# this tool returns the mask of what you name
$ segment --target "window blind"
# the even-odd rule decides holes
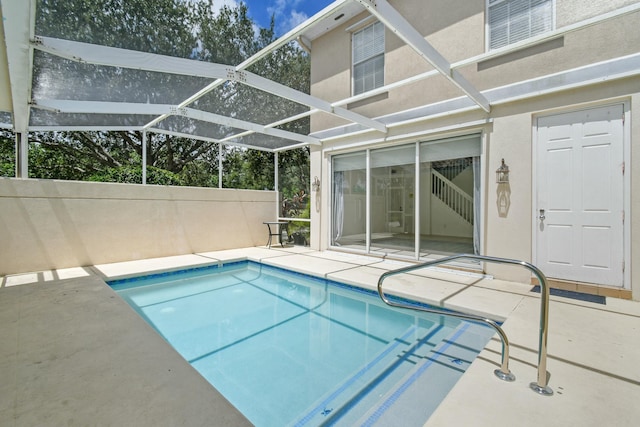
[[[481,136],[478,134],[452,138],[430,142],[424,142],[420,144],[420,162],[430,162],[454,159],[480,156],[482,151]]]
[[[489,49],[496,49],[553,30],[553,0],[489,0],[488,13],[489,39]]]
[[[384,50],[385,40],[384,35],[385,29],[382,23],[376,22],[353,34],[353,74],[354,94],[359,94],[384,85]]]
[[[366,152],[358,152],[354,153],[332,156],[332,168],[334,172],[338,172],[354,170],[364,170],[366,167]]]

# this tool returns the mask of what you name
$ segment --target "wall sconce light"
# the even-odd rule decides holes
[[[319,191],[320,187],[320,182],[317,176],[313,178],[315,179],[314,180],[312,184],[312,191],[317,192]]]
[[[509,167],[505,164],[504,159],[503,160],[502,158],[500,167],[496,170],[496,183],[500,184],[509,182]]]

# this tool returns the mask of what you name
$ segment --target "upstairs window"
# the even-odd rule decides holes
[[[554,0],[488,0],[488,26],[489,50],[506,46],[544,33],[553,30],[553,8]]]
[[[352,38],[353,50],[353,94],[357,95],[382,86],[384,85],[384,66],[385,28],[382,23],[377,22],[354,33]]]

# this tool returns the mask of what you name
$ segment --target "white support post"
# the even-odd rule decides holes
[[[143,130],[142,135],[142,184],[146,186],[147,180],[147,132]]]
[[[223,156],[224,144],[219,144],[218,146],[219,150],[218,155],[218,188],[221,189],[223,188]]]
[[[370,253],[371,245],[371,202],[372,198],[371,195],[372,189],[371,174],[370,149],[367,149],[365,156],[365,182],[366,186],[365,193],[365,249],[366,253]]]
[[[415,158],[414,197],[413,195],[414,203],[414,235],[415,239],[414,243],[415,249],[415,259],[419,261],[420,255],[420,207],[420,142],[415,142]]]
[[[16,167],[15,174],[16,178],[26,179],[29,177],[28,158],[28,133],[17,132],[15,135],[15,141]]]
[[[279,153],[275,151],[274,156],[274,187],[276,195],[276,220],[279,220],[280,214],[280,201],[279,194],[280,196],[279,187],[279,172],[278,168],[279,160]]]

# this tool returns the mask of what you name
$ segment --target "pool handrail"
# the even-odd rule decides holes
[[[545,275],[535,266],[525,261],[481,255],[469,254],[457,254],[386,272],[379,277],[377,288],[379,296],[386,304],[391,306],[411,309],[449,316],[486,324],[495,329],[501,338],[502,346],[502,354],[501,367],[493,372],[497,377],[506,381],[514,381],[515,377],[509,370],[508,366],[509,356],[509,341],[503,330],[495,321],[476,315],[415,306],[392,301],[387,298],[383,292],[382,285],[385,279],[391,276],[450,262],[455,260],[466,259],[502,264],[518,265],[527,268],[536,276],[540,284],[541,303],[540,312],[538,367],[537,382],[530,382],[530,388],[537,393],[546,396],[553,396],[553,391],[548,385],[546,365],[547,353],[549,290]]]

